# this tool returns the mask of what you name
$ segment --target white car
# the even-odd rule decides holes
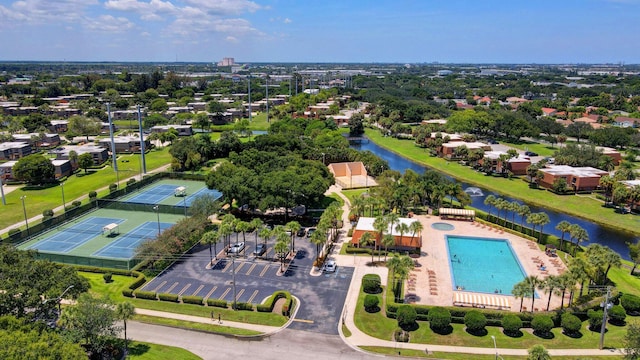
[[[231,245],[228,251],[230,253],[235,253],[235,254],[239,253],[243,251],[245,247],[245,243],[244,242],[241,242]]]
[[[323,267],[323,272],[330,273],[332,273],[336,271],[337,267],[335,260],[331,259],[330,259],[326,261]]]

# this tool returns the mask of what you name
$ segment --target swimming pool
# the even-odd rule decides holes
[[[484,293],[496,293],[510,295],[514,285],[526,277],[525,273],[509,242],[504,239],[483,238],[447,235],[446,239],[454,290],[460,290]]]

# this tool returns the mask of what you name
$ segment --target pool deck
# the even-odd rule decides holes
[[[441,220],[439,216],[430,216],[420,215],[415,217],[424,225],[422,235],[423,239],[421,256],[415,260],[417,264],[405,284],[405,293],[407,301],[411,303],[446,306],[453,306],[454,292],[449,262],[445,235],[452,235],[507,239],[510,243],[527,276],[534,275],[542,280],[551,275],[558,275],[566,271],[566,267],[559,257],[549,257],[536,243],[501,230],[474,222],[464,221]],[[546,309],[549,294],[541,290],[536,290],[539,297],[535,299],[533,311],[542,311]],[[514,297],[497,294],[485,294],[491,297],[506,298],[510,301],[512,311],[519,311],[521,300]],[[447,223],[454,226],[454,230],[446,231],[433,229],[431,225],[437,222]],[[559,308],[561,303],[561,296],[552,295],[550,309]],[[531,311],[531,298],[524,298],[523,311]],[[547,271],[541,271],[538,267],[542,261]],[[564,303],[568,303],[568,291]]]

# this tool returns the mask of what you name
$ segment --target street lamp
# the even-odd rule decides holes
[[[159,206],[157,205],[153,207],[153,210],[156,212],[157,216],[158,233],[158,237],[159,236],[161,232],[160,223],[159,210]]]
[[[183,196],[183,202],[184,212],[184,216],[187,217],[187,209],[186,200],[186,196],[187,195]]]
[[[232,256],[232,276],[233,296],[233,305],[232,307],[234,311],[237,310],[237,298],[236,289],[235,272],[236,274],[235,267],[235,253],[232,253],[231,258]]]
[[[607,314],[608,310],[612,308],[612,303],[609,301],[611,293],[611,287],[607,287],[607,292],[605,297],[605,301],[600,304],[600,305],[603,309],[603,318],[601,326],[600,338],[599,345],[599,349],[601,350],[603,349],[604,341],[604,337],[606,330]]]
[[[495,352],[495,360],[498,360],[498,354],[496,340],[495,336],[492,335],[491,337],[493,340]]]
[[[74,285],[70,285],[56,298],[55,299],[57,303],[58,307],[58,314],[62,313],[61,312],[61,301],[63,297],[70,289],[74,288]],[[49,300],[53,300],[51,299],[47,299],[42,302],[43,305],[47,303]]]
[[[60,183],[62,194],[63,207],[65,212],[66,212],[66,204],[64,192],[64,182],[63,182],[61,183]]]
[[[26,227],[27,235],[29,235],[29,228],[27,216],[25,204],[25,201],[26,195],[24,195],[20,197],[22,204],[24,216]]]

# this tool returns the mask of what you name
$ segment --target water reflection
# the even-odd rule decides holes
[[[548,214],[550,221],[543,229],[543,231],[560,237],[562,234],[555,229],[556,224],[564,220],[574,224],[578,224],[588,232],[591,243],[598,243],[608,246],[620,254],[625,259],[630,259],[626,245],[626,242],[634,242],[639,240],[639,238],[626,233],[613,230],[583,219],[566,214],[556,212],[552,210],[529,204],[532,212],[539,212],[543,211]],[[381,147],[370,141],[362,141],[364,142],[352,144],[352,147],[361,150],[368,150],[377,155],[388,162],[391,169],[403,172],[408,168],[420,174],[424,173],[425,166],[417,164]],[[489,195],[500,197],[510,202],[515,201],[522,203],[522,201],[511,198],[474,185],[460,182],[464,190],[471,193],[471,206],[484,211],[489,211],[489,207],[484,204],[484,199]],[[516,213],[516,222],[518,222],[519,217]],[[425,157],[429,156],[425,149]],[[496,209],[491,209],[494,214]],[[589,243],[583,243],[584,246]]]

